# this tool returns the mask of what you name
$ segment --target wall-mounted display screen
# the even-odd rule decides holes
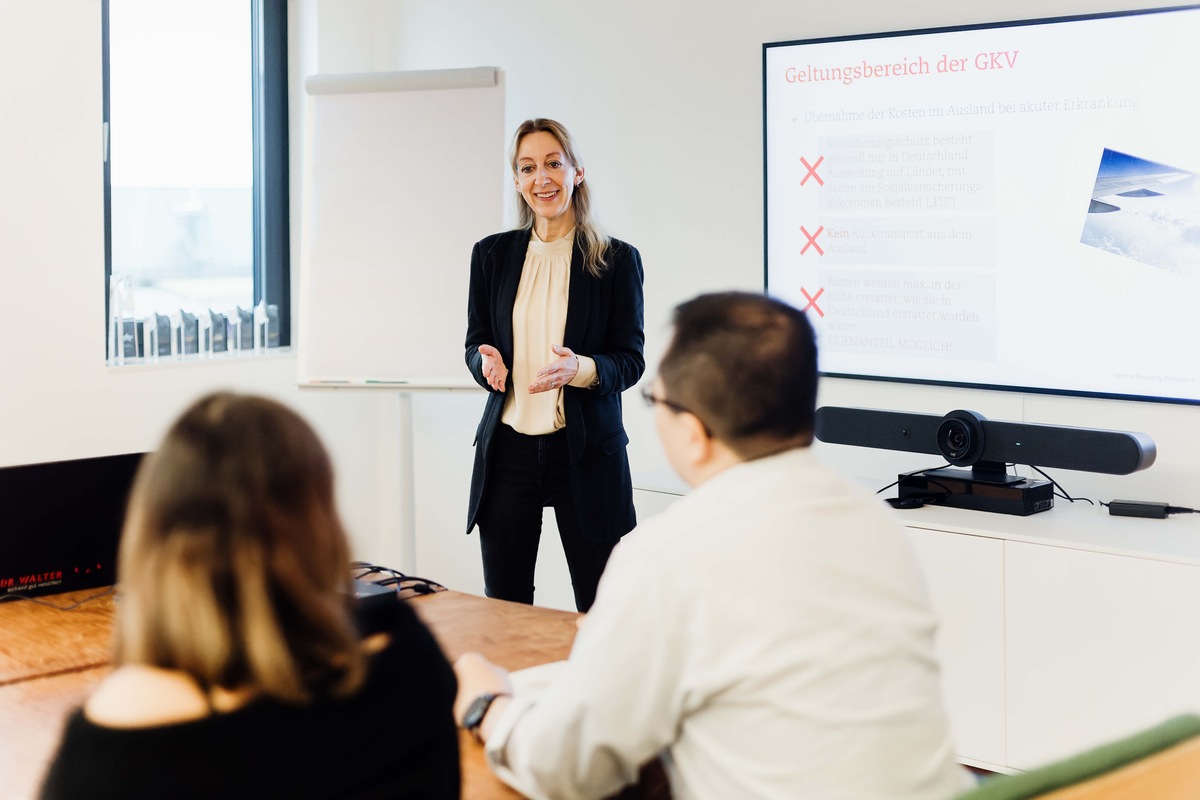
[[[830,375],[1200,404],[1200,46],[1200,6],[764,44],[764,99],[766,292],[806,310],[818,333],[821,372]]]

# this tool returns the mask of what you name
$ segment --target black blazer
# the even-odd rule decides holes
[[[595,360],[599,385],[592,389],[564,386],[564,406],[572,489],[584,535],[595,542],[614,542],[636,525],[626,445],[629,441],[622,422],[621,392],[638,382],[644,372],[643,269],[638,250],[626,243],[612,238],[604,274],[597,279],[583,270],[583,252],[577,240],[572,258],[563,346]],[[513,362],[513,306],[531,235],[527,228],[492,235],[475,244],[472,254],[465,360],[476,381],[489,392],[475,440],[476,451],[469,503],[467,533],[475,527],[480,502],[486,490],[491,444],[503,410],[505,395],[490,389],[482,373],[482,359],[477,346],[487,343],[497,348],[510,370]],[[506,391],[523,389],[507,382]]]

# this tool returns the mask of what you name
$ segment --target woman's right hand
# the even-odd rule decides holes
[[[508,371],[499,352],[494,346],[484,344],[479,346],[478,350],[482,357],[482,373],[491,388],[499,392],[504,392]]]

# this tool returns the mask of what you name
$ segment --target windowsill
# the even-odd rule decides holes
[[[295,359],[295,351],[292,346],[252,350],[236,350],[207,354],[186,354],[167,356],[128,358],[119,361],[110,359],[105,362],[105,366],[115,371],[139,371],[149,369],[174,368],[185,366],[214,365],[227,365],[238,362],[271,359]]]

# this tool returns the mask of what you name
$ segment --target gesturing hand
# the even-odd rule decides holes
[[[567,384],[579,373],[579,359],[572,350],[564,346],[551,345],[552,351],[559,357],[542,367],[535,375],[535,379],[528,388],[529,394],[554,390]]]
[[[491,388],[499,392],[504,392],[508,371],[498,350],[493,346],[484,344],[477,348],[482,357],[482,373]]]

